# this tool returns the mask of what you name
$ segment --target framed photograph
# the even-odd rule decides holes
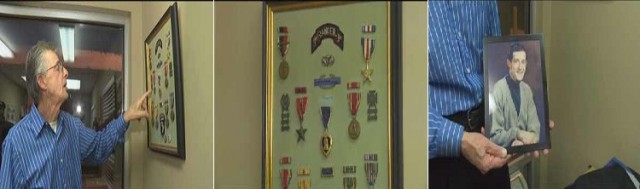
[[[264,99],[263,188],[372,188],[401,188],[401,150],[399,142],[401,138],[399,81],[400,71],[399,3],[385,2],[313,2],[265,2],[264,7],[264,84],[263,95]]]
[[[146,89],[152,91],[147,101],[147,105],[150,117],[148,124],[148,146],[152,150],[176,156],[185,159],[184,115],[182,77],[180,46],[178,20],[177,3],[174,3],[165,13],[145,40],[145,61]]]
[[[484,98],[485,102],[485,124],[487,137],[495,143],[506,148],[509,153],[521,153],[550,148],[551,146],[548,126],[549,122],[548,111],[547,88],[544,59],[543,38],[539,33],[530,35],[520,35],[504,37],[489,37],[484,39],[484,71],[485,93]]]

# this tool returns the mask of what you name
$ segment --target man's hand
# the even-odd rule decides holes
[[[495,144],[483,135],[479,133],[468,132],[464,132],[462,139],[461,150],[464,157],[479,170],[484,174],[491,170],[495,168],[499,168],[505,165],[508,159],[507,150]]]
[[[549,128],[551,131],[554,127],[554,122],[555,121],[551,120],[549,122]],[[539,151],[534,151],[533,153],[535,158],[538,158],[539,156]],[[545,155],[548,155],[549,151],[549,149],[544,149],[542,153]],[[531,154],[531,152],[526,153],[527,156],[530,156]],[[548,137],[550,137],[549,135]]]
[[[517,133],[517,139],[521,141],[525,144],[530,144],[537,143],[537,138],[535,134],[531,132],[520,130]]]
[[[124,120],[125,122],[129,122],[131,120],[138,120],[141,118],[148,118],[148,114],[147,109],[143,107],[144,101],[148,96],[150,93],[150,91],[147,91],[144,95],[139,98],[135,103],[130,106],[128,110],[124,113]]]

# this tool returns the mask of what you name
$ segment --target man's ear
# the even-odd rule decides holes
[[[510,68],[511,68],[512,63],[511,62],[508,58],[506,62],[507,62],[507,67]]]
[[[46,86],[46,82],[39,74],[37,77],[36,75],[37,86],[38,84],[38,89],[46,90],[47,89]]]

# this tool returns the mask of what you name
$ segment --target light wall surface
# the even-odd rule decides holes
[[[536,25],[539,32],[544,34],[545,42],[550,118],[555,121],[556,128],[551,131],[552,150],[549,156],[540,160],[541,182],[540,188],[563,188],[574,182],[576,178],[585,173],[590,164],[595,169],[603,167],[612,157],[616,157],[636,171],[640,171],[640,141],[637,136],[640,131],[640,123],[636,120],[640,98],[636,98],[640,91],[640,86],[635,82],[640,76],[640,56],[638,52],[640,45],[640,22],[636,22],[640,15],[640,2],[630,1],[595,1],[565,2],[539,1]]]

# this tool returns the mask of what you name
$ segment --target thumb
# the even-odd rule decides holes
[[[498,157],[503,158],[507,157],[508,154],[506,149],[491,142],[489,142],[486,150],[488,154]]]

